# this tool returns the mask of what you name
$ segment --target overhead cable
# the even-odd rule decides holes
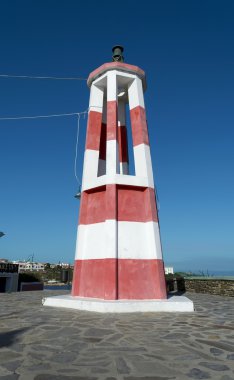
[[[0,117],[0,120],[18,120],[31,119],[48,118],[57,117],[70,116],[86,114],[88,111],[87,109],[86,111],[73,113],[54,114],[46,115],[27,116],[11,117]]]
[[[41,76],[23,75],[18,75],[4,74],[0,74],[0,77],[3,78],[11,78],[28,79],[43,79],[60,80],[69,80],[86,81],[87,79],[88,78],[78,77],[63,77],[45,76]]]

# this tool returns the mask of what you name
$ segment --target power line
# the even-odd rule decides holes
[[[81,183],[77,173],[77,167],[78,147],[79,140],[80,122],[80,116],[83,115],[84,117],[88,114],[89,108],[86,110],[81,112],[71,113],[56,114],[44,115],[29,116],[13,117],[0,117],[0,121],[5,120],[5,121],[10,120],[19,120],[32,119],[49,118],[56,117],[73,116],[77,116],[77,128],[76,141],[75,152],[74,171],[75,177],[79,185],[79,190],[81,187]]]
[[[0,77],[3,78],[11,78],[28,79],[41,79],[58,80],[71,80],[82,81],[86,81],[87,79],[88,78],[78,77],[63,77],[45,76],[41,76],[23,75],[18,75],[4,74],[0,74]]]
[[[58,117],[80,115],[89,113],[87,109],[86,111],[73,113],[54,114],[46,115],[27,116],[13,117],[0,117],[0,121],[3,120],[17,120],[32,119],[47,118]]]

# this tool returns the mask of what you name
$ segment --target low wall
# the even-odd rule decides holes
[[[37,282],[21,282],[20,287],[20,291],[30,291],[43,290],[44,286],[43,283]]]
[[[234,297],[234,280],[218,279],[191,279],[185,278],[184,280],[185,290],[190,292],[201,293],[207,293],[215,295],[219,295],[228,296]]]

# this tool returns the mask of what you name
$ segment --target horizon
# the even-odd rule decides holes
[[[210,277],[228,277],[233,278],[234,276],[234,269],[218,270],[211,269],[207,268],[195,268],[195,269],[188,267],[180,267],[164,263],[166,268],[172,267],[173,269],[173,273],[183,273],[190,274],[191,276],[195,275],[195,276],[207,278]],[[34,261],[30,260],[16,259],[8,260],[13,263],[16,264],[19,262],[31,263],[38,264],[36,263],[47,265],[45,264],[56,265],[68,265],[73,267],[74,266],[74,262],[61,262],[63,261],[51,262],[47,261],[43,262],[35,260]],[[0,258],[0,260],[6,259],[4,258]],[[41,270],[37,270],[35,271],[39,271]]]

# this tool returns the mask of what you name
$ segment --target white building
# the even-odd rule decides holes
[[[45,266],[45,264],[36,262],[24,261],[13,261],[14,264],[18,264],[19,266],[19,272],[26,271],[43,271]]]
[[[166,276],[168,274],[174,274],[174,268],[172,267],[165,267],[165,272]]]

